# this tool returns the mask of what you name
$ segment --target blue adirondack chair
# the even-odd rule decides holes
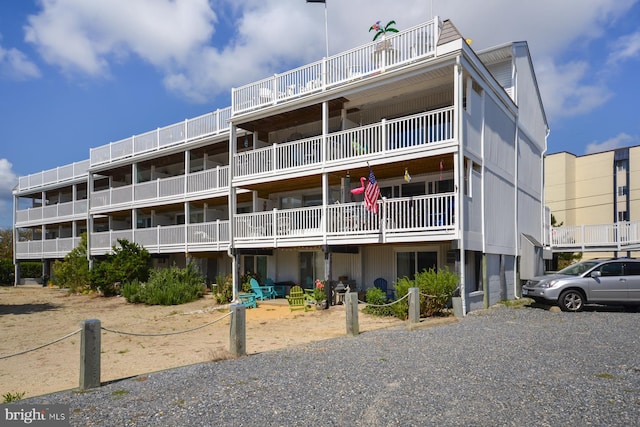
[[[256,299],[263,301],[267,299],[272,299],[276,297],[276,294],[272,286],[260,286],[258,282],[254,277],[250,279],[251,288],[252,292],[256,294]]]

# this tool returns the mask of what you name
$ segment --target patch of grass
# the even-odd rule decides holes
[[[179,400],[175,402],[174,401],[174,405],[179,406],[181,406],[185,404],[185,400],[183,399],[181,399]]]
[[[118,354],[125,354],[129,352],[131,350],[126,349],[118,351]]]
[[[120,397],[129,394],[129,392],[128,390],[120,389],[118,390],[114,390],[111,394],[116,397]]]
[[[608,373],[599,373],[594,375],[596,376],[596,377],[604,379],[612,379],[616,378],[612,375]]]
[[[214,362],[218,361],[234,359],[236,357],[228,351],[221,348],[215,350],[211,350],[209,356],[211,361]]]
[[[3,394],[3,403],[8,403],[20,400],[25,396],[26,392],[18,392],[12,393],[11,392]]]

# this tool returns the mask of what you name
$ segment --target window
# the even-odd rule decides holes
[[[623,172],[627,170],[627,164],[628,160],[626,159],[622,159],[620,160],[616,160],[616,170],[619,172]]]
[[[397,277],[407,277],[412,280],[415,279],[416,273],[433,268],[437,269],[437,252],[426,252],[415,251],[411,252],[397,252],[396,257]]]
[[[267,256],[261,255],[257,256],[251,255],[244,255],[244,274],[250,273],[255,274],[262,280],[268,277],[267,274]]]
[[[627,194],[627,186],[625,185],[618,187],[618,196],[626,196]]]
[[[617,214],[618,221],[628,221],[628,218],[627,211],[618,211]]]
[[[602,276],[621,276],[622,274],[622,270],[623,264],[619,262],[612,262],[614,263],[610,263],[602,265],[599,269],[600,271]]]
[[[640,263],[625,263],[625,275],[633,275],[635,276],[640,275]]]

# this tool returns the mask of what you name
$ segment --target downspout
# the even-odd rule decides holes
[[[239,279],[238,274],[237,260],[234,248],[235,228],[234,220],[236,211],[236,190],[233,185],[233,181],[235,164],[235,155],[237,150],[236,143],[236,129],[234,123],[230,121],[229,148],[229,189],[228,200],[229,210],[228,214],[229,220],[228,226],[229,236],[229,244],[227,250],[227,255],[232,259],[232,303],[239,303],[238,290],[239,289],[238,284]]]
[[[467,311],[465,277],[466,279],[466,264],[464,222],[464,188],[464,175],[460,181],[460,175],[464,173],[464,159],[462,121],[462,107],[463,103],[462,99],[463,93],[460,86],[463,84],[462,73],[462,69],[460,61],[460,56],[457,56],[454,68],[454,97],[456,108],[454,109],[456,121],[455,126],[456,138],[458,142],[459,153],[458,160],[458,177],[459,187],[456,192],[458,197],[456,202],[458,215],[458,239],[459,243],[458,248],[460,252],[460,294],[462,302],[463,312],[463,316],[466,316]]]

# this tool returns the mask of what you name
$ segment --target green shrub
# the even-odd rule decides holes
[[[445,268],[438,271],[432,268],[428,270],[424,270],[416,275],[415,281],[406,277],[400,278],[395,285],[396,293],[396,297],[400,299],[408,294],[409,288],[416,287],[419,289],[420,297],[420,313],[421,317],[428,317],[442,315],[453,293],[456,289],[458,284],[458,276]],[[406,319],[408,316],[408,299],[405,299],[400,302],[393,305],[394,314],[401,319]]]
[[[0,259],[0,285],[13,285],[15,281],[15,271],[13,261],[10,259]]]
[[[52,266],[53,276],[53,280],[56,285],[62,288],[67,288],[72,292],[79,293],[89,289],[90,277],[89,263],[87,259],[87,238],[86,233],[82,233],[80,244],[69,252],[62,261],[56,260]]]
[[[233,288],[232,275],[231,274],[223,276],[221,275],[216,277],[216,290],[215,297],[218,304],[222,304],[231,303],[233,296]]]
[[[367,305],[363,310],[364,314],[365,313],[382,316],[393,316],[394,312],[392,306],[386,306],[387,302],[386,293],[382,290],[376,287],[372,287],[367,290],[366,295],[366,302],[371,305]],[[386,305],[382,307],[375,307],[377,306],[381,306]]]
[[[164,269],[151,271],[149,279],[146,283],[142,282],[137,279],[125,283],[122,288],[122,293],[129,303],[144,303],[150,305],[174,305],[186,303],[196,300],[202,296],[206,289],[203,278],[196,269],[194,265],[190,263],[186,268],[181,268],[174,266]]]
[[[134,242],[130,242],[125,239],[118,239],[119,248],[115,244],[112,248],[112,253],[108,254],[105,260],[100,261],[96,260],[90,276],[91,282],[91,288],[100,292],[105,296],[112,296],[120,293],[120,284],[127,283],[134,281],[144,282],[148,280],[149,276],[149,267],[150,255],[145,248]]]
[[[402,320],[406,320],[408,317],[408,299],[406,298],[403,299],[408,293],[409,288],[415,287],[415,283],[407,277],[403,277],[398,280],[395,285],[396,302],[392,305],[392,309],[395,316]]]
[[[36,261],[30,261],[28,262],[20,262],[20,276],[24,278],[42,278],[42,262]]]
[[[416,286],[420,289],[421,297],[421,315],[428,317],[438,315],[442,315],[454,291],[456,290],[458,282],[458,276],[445,268],[438,271],[432,268],[424,271],[416,276]],[[427,297],[423,296],[425,293]]]

